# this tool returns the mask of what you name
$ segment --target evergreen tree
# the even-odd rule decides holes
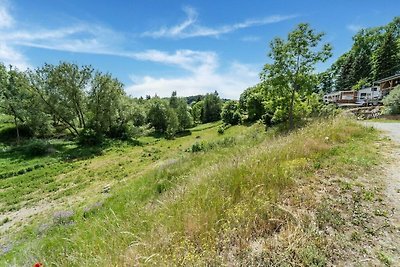
[[[374,79],[377,80],[393,75],[400,70],[399,62],[398,49],[398,44],[395,38],[393,29],[389,28],[385,34],[383,40],[381,44],[376,51],[374,55]]]

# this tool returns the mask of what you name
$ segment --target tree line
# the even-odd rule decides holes
[[[57,65],[46,64],[34,70],[20,71],[12,67],[7,68],[0,63],[0,112],[12,116],[15,127],[17,143],[22,135],[37,137],[55,137],[67,134],[77,138],[84,143],[94,144],[100,142],[103,137],[125,139],[139,135],[145,129],[151,128],[170,137],[174,136],[177,132],[190,128],[195,124],[215,121],[220,119],[222,101],[216,92],[201,96],[197,96],[189,106],[186,99],[178,97],[175,90],[170,98],[161,98],[157,96],[142,98],[134,98],[127,95],[121,82],[110,74],[95,70],[90,66],[80,66],[65,61]]]
[[[350,50],[339,57],[333,65],[326,71],[320,74],[321,83],[321,87],[326,93],[334,90],[359,89],[370,84],[374,81],[394,75],[400,71],[400,17],[396,17],[391,22],[384,26],[362,29],[353,37],[353,44]]]

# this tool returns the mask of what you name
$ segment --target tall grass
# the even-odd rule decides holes
[[[308,223],[299,217],[293,203],[307,202],[297,190],[297,185],[308,181],[321,166],[330,169],[339,168],[340,160],[325,163],[347,152],[344,148],[362,139],[365,144],[374,135],[373,131],[346,119],[341,118],[313,124],[286,136],[264,135],[259,127],[255,127],[254,132],[236,138],[235,146],[219,147],[199,153],[191,153],[184,157],[170,161],[144,176],[128,182],[115,191],[102,207],[85,216],[79,210],[74,217],[74,224],[53,226],[48,232],[38,234],[33,227],[28,245],[22,245],[6,256],[8,264],[30,264],[38,260],[49,266],[126,266],[147,265],[151,266],[258,265],[278,266],[284,263],[289,265],[322,266],[326,264],[328,255],[324,251],[325,242]]]

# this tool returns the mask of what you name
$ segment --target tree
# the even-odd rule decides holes
[[[174,109],[177,116],[179,126],[179,130],[181,131],[190,128],[193,124],[193,118],[191,114],[188,106],[186,102],[183,98],[179,98],[177,102],[177,107]]]
[[[97,134],[110,134],[114,137],[119,134],[115,133],[120,131],[128,121],[129,115],[123,113],[128,108],[123,106],[123,98],[125,95],[123,88],[123,84],[115,78],[114,78],[109,74],[104,74],[97,72],[91,81],[91,87],[88,96],[88,115],[91,128],[95,130]]]
[[[192,106],[192,112],[191,112],[194,122],[194,123],[198,124],[202,122],[202,117],[204,106],[204,101],[200,100],[201,101],[195,102]]]
[[[324,34],[315,32],[308,24],[299,24],[288,36],[286,41],[280,38],[276,38],[270,43],[271,51],[268,55],[275,61],[271,64],[266,64],[261,74],[262,80],[271,82],[275,97],[287,97],[289,101],[288,114],[289,124],[289,128],[293,130],[294,124],[294,120],[293,116],[295,105],[296,94],[300,95],[304,95],[310,92],[315,86],[317,81],[315,73],[315,65],[319,62],[325,62],[331,55],[331,46],[325,43],[319,51],[319,46]]]
[[[176,91],[173,91],[171,98],[169,100],[169,105],[175,112],[177,116],[178,124],[178,130],[181,131],[188,128],[192,126],[193,122],[193,119],[188,107],[186,100],[182,98],[178,98],[177,95]]]
[[[251,122],[254,121],[261,119],[261,118],[265,113],[264,103],[265,99],[264,94],[263,84],[259,84],[255,86],[247,89],[240,95],[239,102],[239,108],[246,113],[247,113],[247,120]]]
[[[334,71],[336,75],[336,79],[335,88],[338,90],[344,90],[348,89],[352,87],[356,81],[352,75],[353,70],[352,69],[354,65],[354,56],[351,50],[350,52],[343,54],[335,63],[333,67]]]
[[[230,100],[230,101],[225,102],[223,106],[221,116],[224,123],[228,124],[235,125],[239,124],[241,120],[241,116],[239,110],[239,105],[237,101]]]
[[[202,122],[205,123],[217,121],[221,119],[221,108],[222,104],[217,92],[212,93],[214,94],[206,94],[203,101],[204,103],[203,105]]]
[[[48,113],[54,117],[54,121],[59,121],[74,135],[79,135],[79,128],[86,127],[86,119],[85,115],[87,102],[87,97],[86,90],[92,78],[93,69],[89,66],[78,67],[77,65],[64,62],[57,66],[46,64],[41,68],[36,69],[36,71],[29,71],[30,86],[40,98],[42,102],[46,107]]]
[[[20,140],[20,134],[21,126],[28,130],[30,135],[40,135],[40,136],[48,134],[51,130],[50,117],[45,114],[37,96],[33,93],[29,85],[28,79],[24,73],[12,68],[11,65],[9,71],[2,65],[0,65],[0,99],[1,103],[0,106],[3,112],[12,116],[16,130],[16,134],[17,144]]]
[[[173,91],[169,101],[170,107],[176,109],[178,106],[178,101],[177,92],[175,91]]]
[[[395,74],[396,72],[400,70],[399,50],[398,44],[395,38],[393,29],[389,28],[385,34],[383,40],[381,44],[375,52],[374,57],[374,76],[375,80],[381,79]]]

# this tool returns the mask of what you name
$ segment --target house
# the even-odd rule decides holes
[[[380,87],[381,92],[381,96],[382,98],[388,94],[392,89],[398,85],[400,85],[400,73],[389,77],[387,77],[382,79],[374,82],[374,85],[376,85]]]

